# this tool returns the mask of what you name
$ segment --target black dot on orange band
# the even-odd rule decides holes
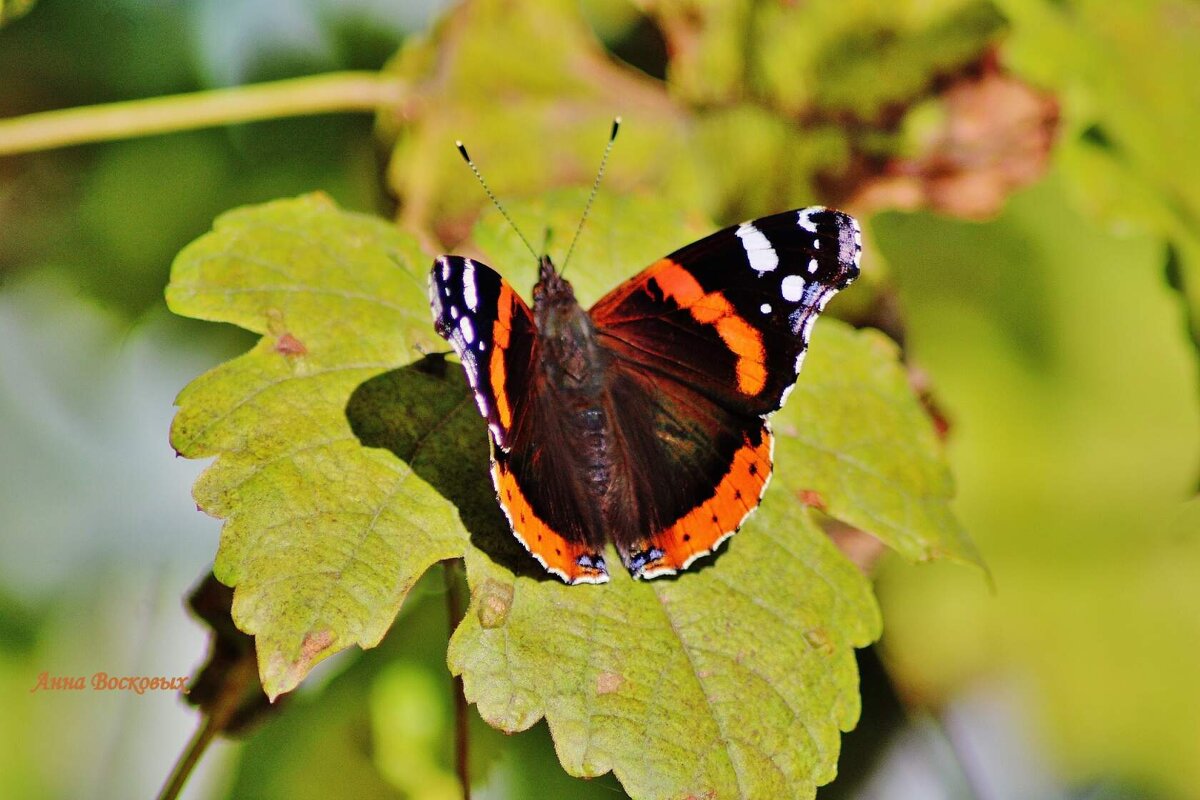
[[[683,541],[690,541],[691,537],[690,534],[685,533],[682,538],[683,538]],[[715,522],[715,517],[714,520]]]
[[[758,472],[758,468],[756,464],[751,464],[749,468],[749,473],[752,475],[756,475]]]

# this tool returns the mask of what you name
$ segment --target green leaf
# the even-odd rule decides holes
[[[866,579],[842,557],[797,501],[778,491],[769,493],[758,512],[717,561],[677,579],[638,583],[618,570],[604,589],[583,591],[540,576],[516,576],[475,549],[468,553],[468,578],[473,588],[472,604],[448,652],[452,671],[463,675],[466,694],[489,723],[508,731],[525,730],[545,715],[565,770],[575,775],[596,776],[612,770],[632,797],[807,797],[835,775],[840,731],[852,728],[858,717],[857,673],[851,648],[864,646],[879,635],[879,617]]]
[[[510,534],[487,477],[486,432],[458,366],[418,352],[436,349],[424,288],[427,257],[384,223],[339,211],[321,197],[306,197],[232,212],[178,257],[168,295],[172,308],[188,315],[236,323],[264,335],[253,351],[199,378],[182,393],[172,441],[188,457],[219,456],[195,488],[202,509],[227,519],[215,572],[236,588],[233,613],[238,626],[256,637],[264,686],[272,696],[295,686],[316,660],[350,644],[376,645],[415,579],[438,559],[465,556],[472,601],[447,657],[486,721],[507,731],[525,730],[545,716],[565,770],[589,777],[611,770],[635,798],[808,796],[835,774],[840,732],[854,726],[859,711],[853,650],[877,638],[881,624],[869,583],[834,547],[793,490],[818,490],[832,513],[869,529],[910,556],[954,555],[969,560],[968,547],[946,506],[950,487],[936,442],[897,362],[897,354],[877,333],[856,333],[829,319],[819,324],[799,393],[776,419],[778,480],[760,509],[723,553],[678,578],[641,583],[619,571],[605,587],[566,587],[541,569]],[[567,272],[585,306],[628,275],[708,228],[687,226],[671,202],[610,194],[598,199]],[[473,238],[490,262],[523,290],[532,283],[535,264],[514,232],[493,213],[480,222]],[[510,209],[525,231],[549,226],[560,261],[585,196],[574,191]]]
[[[383,637],[411,584],[435,561],[461,554],[462,531],[453,509],[417,476],[410,465],[359,444],[345,415],[346,400],[357,385],[433,344],[424,290],[426,262],[411,240],[381,221],[340,211],[320,195],[230,212],[218,220],[213,231],[186,248],[175,261],[167,299],[175,313],[238,325],[265,335],[250,352],[198,378],[181,393],[170,439],[179,453],[192,458],[219,456],[194,487],[198,507],[226,520],[214,569],[221,581],[237,587],[232,614],[240,629],[256,636],[264,689],[273,697],[294,687],[318,660],[349,645],[373,646]]]
[[[910,560],[949,558],[983,567],[982,559],[949,506],[955,487],[929,416],[909,386],[895,343],[875,330],[856,331],[836,321],[821,320],[814,332],[814,342],[790,401],[775,417],[777,478],[796,492],[817,491],[827,513],[870,533]]]

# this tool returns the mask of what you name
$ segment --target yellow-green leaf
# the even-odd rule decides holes
[[[383,222],[340,211],[318,195],[231,212],[178,257],[167,298],[178,313],[241,325],[264,336],[251,352],[197,379],[182,394],[171,440],[188,457],[218,456],[195,488],[200,507],[227,520],[215,569],[221,580],[235,586],[234,620],[256,640],[264,686],[272,696],[294,687],[317,660],[343,647],[378,643],[415,579],[437,560],[465,556],[472,602],[450,645],[449,662],[487,722],[510,732],[547,718],[563,766],[573,775],[599,775],[611,769],[635,798],[807,796],[835,774],[840,732],[854,726],[859,708],[853,650],[877,638],[881,623],[868,581],[837,551],[794,492],[799,487],[822,492],[830,513],[866,528],[909,555],[965,555],[967,546],[947,507],[950,485],[938,448],[891,348],[878,334],[854,332],[829,319],[818,324],[800,389],[779,417],[778,477],[757,514],[718,556],[676,578],[637,583],[621,572],[606,586],[565,586],[541,569],[513,538],[495,501],[487,471],[486,433],[458,364],[445,361],[430,322],[424,280],[431,258]],[[671,202],[607,194],[597,202],[567,272],[585,304],[658,257],[705,231],[703,225],[687,226]],[[512,230],[491,214],[473,236],[489,262],[526,293],[536,264]],[[553,251],[560,259],[585,197],[575,191],[536,205],[514,204],[511,215],[528,231],[551,227]]]
[[[223,582],[237,587],[232,614],[241,629],[256,636],[264,688],[273,696],[293,688],[319,659],[351,645],[373,646],[383,637],[410,586],[433,562],[461,554],[462,533],[453,508],[416,476],[412,466],[378,450],[361,447],[344,412],[352,391],[370,377],[417,356],[417,347],[433,344],[424,289],[425,261],[412,241],[384,222],[341,211],[320,195],[229,212],[218,220],[213,231],[186,248],[176,260],[167,296],[171,310],[188,316],[237,324],[264,336],[250,352],[198,378],[181,393],[171,435],[176,451],[191,458],[218,456],[193,491],[200,509],[226,519],[214,571]]]

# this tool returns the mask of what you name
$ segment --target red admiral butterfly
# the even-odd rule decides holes
[[[734,534],[758,505],[772,474],[773,439],[767,416],[781,407],[796,381],[815,320],[830,299],[857,277],[862,238],[855,219],[838,211],[813,206],[768,216],[719,231],[660,259],[584,311],[548,256],[542,256],[531,309],[496,271],[473,259],[447,255],[436,259],[428,282],[435,326],[459,356],[490,433],[493,483],[514,535],[546,569],[569,584],[607,582],[604,546],[611,540],[632,576],[647,579],[683,570]]]

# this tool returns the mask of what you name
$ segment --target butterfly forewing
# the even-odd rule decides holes
[[[489,267],[477,261],[455,256],[438,257],[430,273],[429,291],[436,331],[449,341],[461,361],[480,413],[487,421],[492,447],[492,477],[499,501],[517,538],[544,567],[568,582],[604,582],[608,575],[598,548],[587,541],[603,538],[580,509],[579,492],[569,449],[555,447],[558,420],[554,412],[543,407],[549,400],[541,382],[538,339],[532,312],[507,281]]]
[[[600,300],[590,311],[604,343],[623,361],[693,387],[733,409],[764,415],[778,408],[796,379],[814,321],[829,299],[857,277],[861,238],[856,221],[841,212],[812,207],[765,217],[717,232],[661,259]]]
[[[437,259],[430,274],[429,293],[436,331],[450,343],[461,361],[481,414],[487,419],[492,438],[499,447],[507,450],[511,445],[511,432],[518,416],[525,408],[524,396],[530,389],[537,348],[534,322],[529,308],[511,286],[494,269],[473,260],[455,256],[444,256]]]

